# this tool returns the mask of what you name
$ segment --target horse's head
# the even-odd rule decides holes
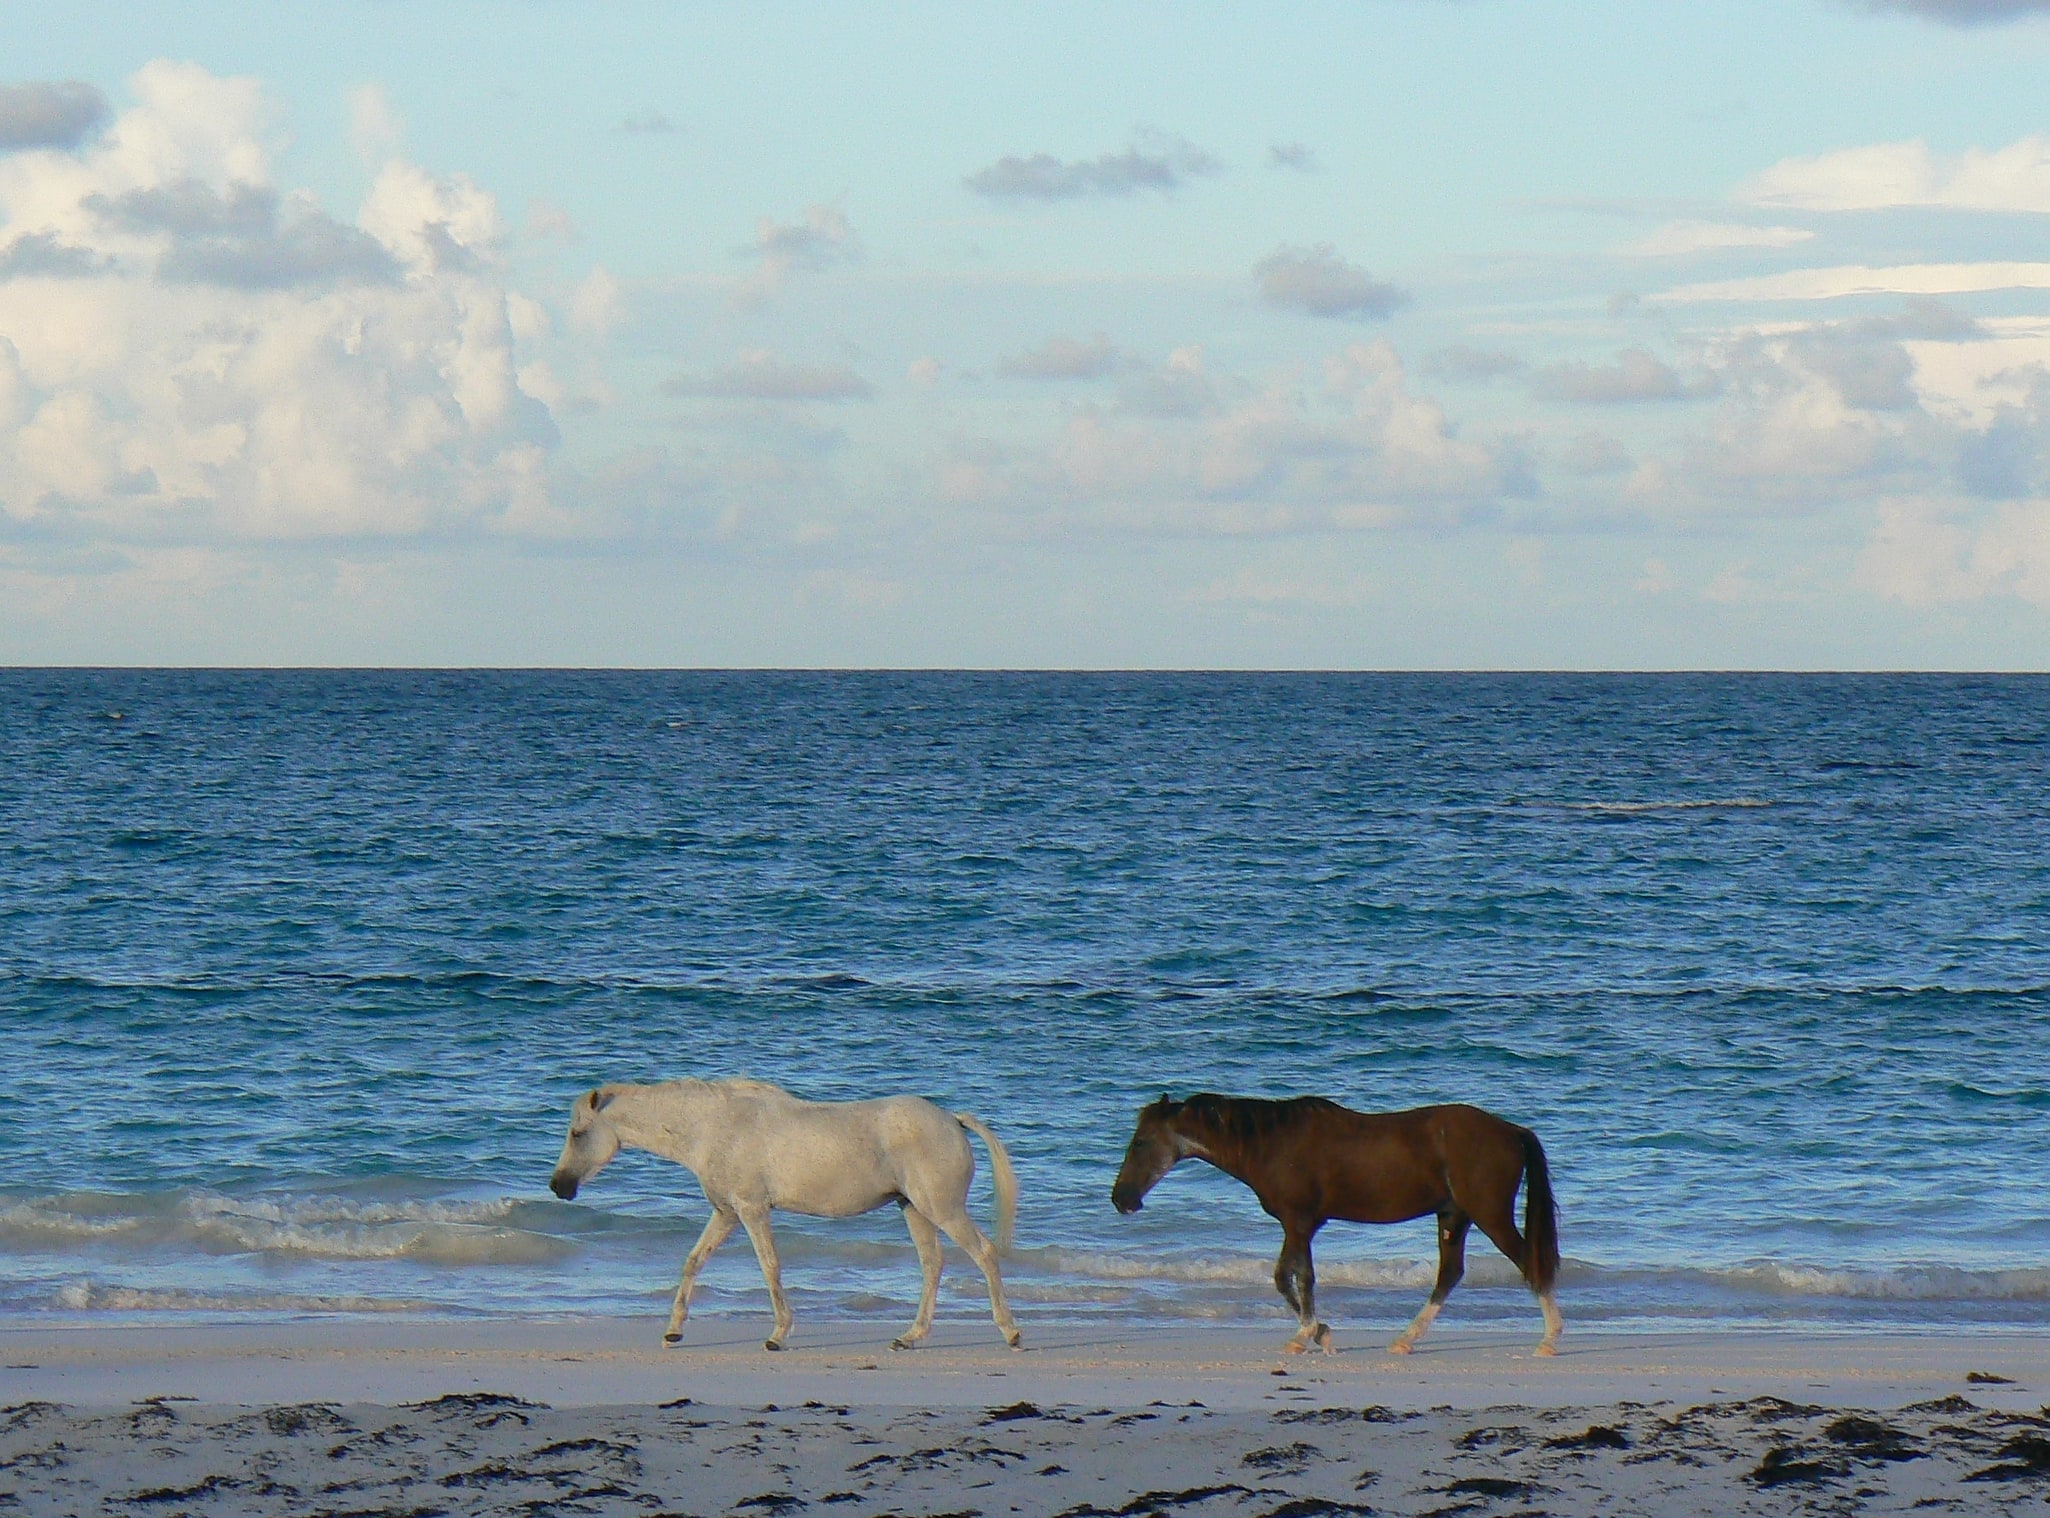
[[[1174,1120],[1184,1105],[1164,1094],[1158,1101],[1142,1109],[1110,1196],[1119,1214],[1131,1214],[1141,1209],[1145,1195],[1177,1164],[1191,1152],[1176,1129]]]
[[[582,1183],[604,1166],[618,1153],[622,1143],[618,1133],[605,1114],[615,1095],[600,1087],[579,1098],[573,1106],[571,1120],[565,1143],[550,1180],[550,1190],[563,1201],[573,1199]]]

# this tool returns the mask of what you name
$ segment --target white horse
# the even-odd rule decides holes
[[[739,1222],[752,1241],[774,1307],[775,1327],[764,1348],[780,1351],[795,1321],[782,1287],[769,1214],[775,1208],[823,1217],[852,1217],[894,1201],[901,1209],[923,1271],[923,1292],[915,1321],[890,1347],[907,1350],[930,1333],[942,1264],[941,1230],[969,1254],[987,1279],[994,1322],[1012,1349],[1020,1348],[1021,1335],[1003,1295],[996,1250],[1009,1248],[1018,1196],[1015,1174],[1004,1146],[980,1120],[908,1095],[853,1102],[808,1102],[764,1081],[734,1079],[603,1085],[579,1098],[549,1186],[565,1201],[625,1146],[672,1158],[695,1174],[714,1212],[685,1261],[664,1340],[677,1343],[697,1274]],[[975,1161],[963,1129],[977,1135],[989,1149],[995,1189],[997,1248],[980,1231],[964,1207]]]

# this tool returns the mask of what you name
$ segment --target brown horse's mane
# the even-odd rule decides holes
[[[1328,1098],[1309,1096],[1278,1099],[1235,1097],[1206,1092],[1194,1094],[1176,1106],[1176,1115],[1204,1128],[1211,1135],[1245,1145],[1294,1129],[1318,1114],[1345,1110]]]

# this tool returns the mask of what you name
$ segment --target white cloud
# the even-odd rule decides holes
[[[1353,344],[1325,359],[1322,387],[1308,391],[1280,375],[1263,384],[1205,376],[1216,394],[1237,397],[1197,411],[1138,415],[1086,409],[1068,416],[1056,438],[1041,447],[1009,445],[989,439],[958,440],[941,452],[934,478],[943,501],[1000,508],[1018,519],[1043,518],[1070,528],[1243,536],[1318,530],[1354,530],[1457,519],[1518,485],[1512,460],[1500,448],[1462,438],[1438,405],[1410,393],[1400,360],[1387,342]],[[1200,351],[1184,349],[1169,363],[1192,375],[1202,373]]]
[[[780,223],[769,217],[759,218],[755,239],[747,252],[758,259],[757,269],[738,289],[738,297],[744,304],[757,302],[780,291],[797,269],[819,270],[860,259],[860,243],[845,213],[835,206],[820,204],[807,207],[802,222]]]
[[[412,535],[460,530],[557,531],[545,488],[554,421],[518,380],[508,291],[488,275],[498,227],[495,201],[476,186],[396,162],[386,167],[354,224],[332,218],[308,195],[275,186],[277,110],[252,81],[217,78],[191,65],[153,62],[130,82],[137,102],[89,146],[0,160],[0,247],[16,250],[16,277],[0,283],[0,514],[50,540],[154,541]],[[21,266],[22,247],[79,249],[93,262],[89,278]]]
[[[1687,303],[1700,302],[1809,301],[1889,294],[1935,296],[2010,289],[2050,289],[2050,263],[1983,262],[1892,266],[1888,267],[1842,266],[1801,270],[1757,277],[1690,284],[1651,297],[1656,301]]]
[[[1214,413],[1222,409],[1227,386],[1208,370],[1201,345],[1190,344],[1173,350],[1159,368],[1131,375],[1119,389],[1119,408],[1129,413],[1159,417],[1190,417]]]
[[[1899,11],[1937,22],[1957,26],[1970,26],[2001,23],[2050,12],[2050,0],[1863,0],[1865,8],[1876,11]]]
[[[1724,250],[1788,247],[1814,238],[1811,230],[1784,226],[1765,226],[1697,221],[1676,221],[1665,225],[1617,250],[1625,255],[1641,257],[1679,257]]]
[[[462,175],[436,176],[415,165],[395,160],[380,172],[360,212],[358,223],[416,272],[472,272],[496,260],[504,235],[495,198]]]
[[[579,331],[595,337],[605,337],[618,327],[623,319],[623,286],[616,276],[602,266],[594,266],[572,295],[570,313],[572,325]]]
[[[1985,211],[2050,213],[2050,136],[2032,135],[1996,150],[1973,148],[1956,155],[1938,155],[1922,140],[1863,146],[1805,158],[1790,158],[1772,166],[1739,188],[1738,198],[1754,205],[1838,212],[1908,207],[1933,207]]]
[[[367,163],[380,164],[396,152],[404,134],[404,123],[385,88],[375,83],[359,86],[348,94],[351,139],[358,153]]]
[[[1922,500],[1889,503],[1880,509],[1878,523],[1855,563],[1858,583],[1873,594],[1917,608],[2011,596],[2038,607],[2050,607],[2050,501],[2038,499],[2003,504],[1984,515],[1968,516],[1947,503]]]

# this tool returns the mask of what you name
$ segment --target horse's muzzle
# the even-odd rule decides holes
[[[574,1199],[578,1190],[578,1183],[576,1179],[558,1171],[551,1176],[549,1186],[554,1195],[565,1201]]]
[[[1112,1199],[1116,1212],[1126,1215],[1135,1213],[1143,1209],[1143,1198],[1138,1195],[1113,1190]]]

